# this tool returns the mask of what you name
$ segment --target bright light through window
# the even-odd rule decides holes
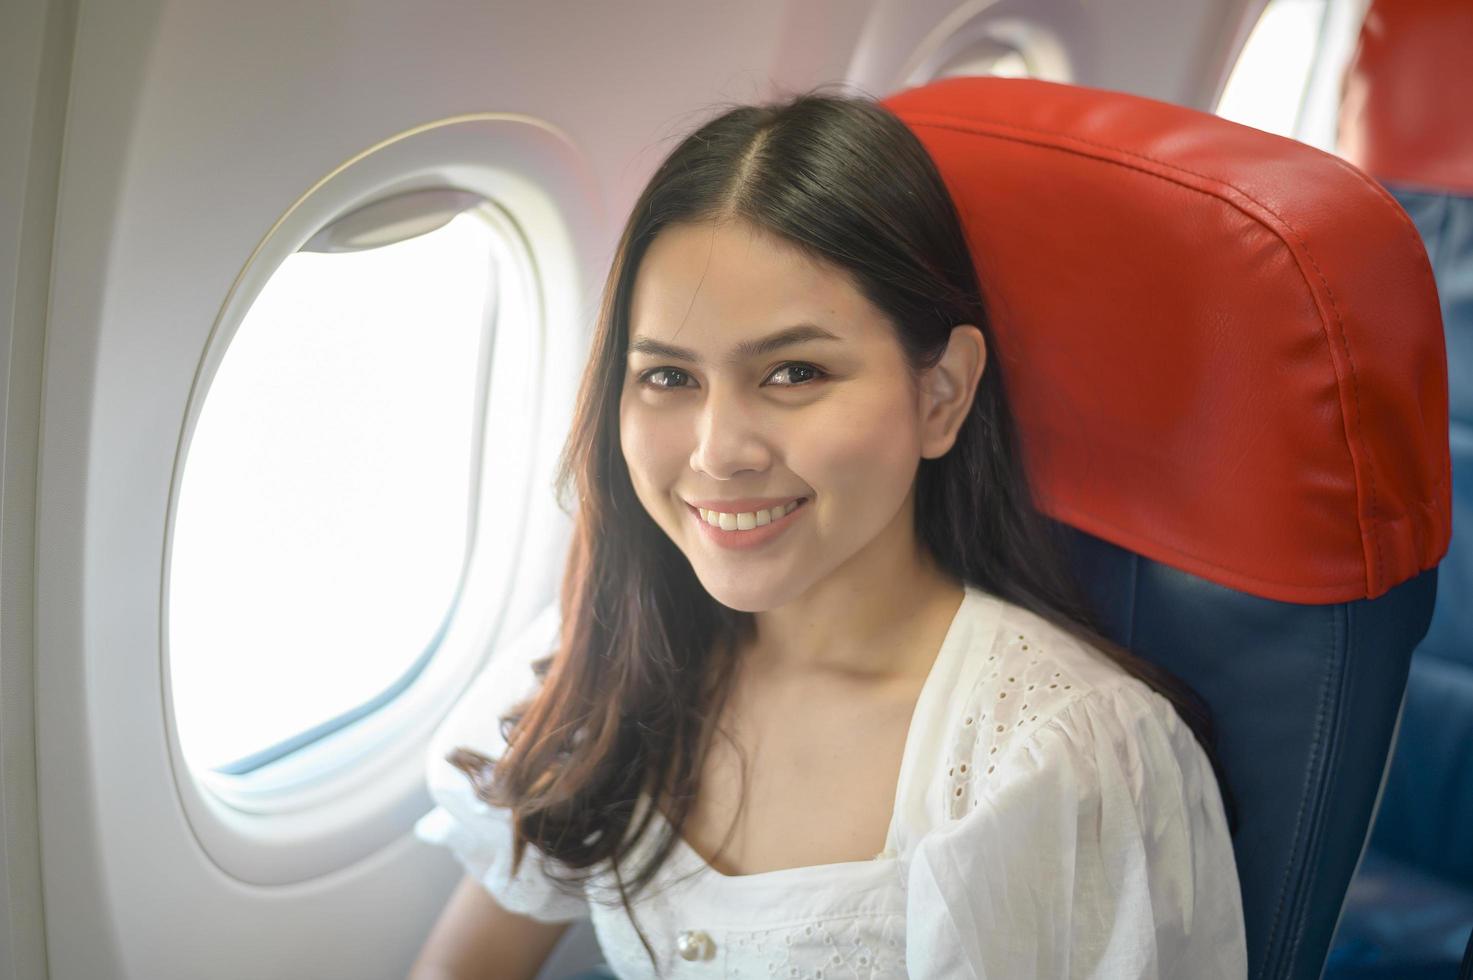
[[[937,79],[953,77],[986,76],[1015,77],[1019,78],[1030,77],[1031,73],[1028,63],[1020,52],[1013,50],[998,51],[989,50],[982,53],[965,56],[949,64],[936,74]]]
[[[250,308],[213,379],[188,450],[173,538],[168,619],[171,681],[181,742],[192,767],[214,769],[316,727],[386,691],[431,646],[452,607],[466,556],[478,371],[495,286],[492,229],[472,211],[427,234],[367,251],[293,254],[280,266]]]
[[[1234,121],[1283,136],[1294,138],[1326,11],[1326,0],[1271,0],[1249,37],[1229,77],[1216,114]]]

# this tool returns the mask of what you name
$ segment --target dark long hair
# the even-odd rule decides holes
[[[702,759],[725,700],[739,644],[755,634],[754,615],[724,607],[707,593],[683,555],[638,501],[620,448],[619,415],[634,277],[648,246],[666,225],[739,219],[760,227],[848,275],[864,297],[889,317],[913,377],[938,362],[956,325],[975,324],[996,351],[974,263],[954,202],[926,149],[902,121],[871,98],[812,91],[770,104],[729,107],[685,138],[662,163],[633,207],[613,260],[556,485],[559,504],[574,517],[574,531],[560,592],[562,626],[556,650],[534,662],[540,688],[500,720],[508,748],[499,761],[461,748],[446,758],[469,775],[482,799],[515,812],[514,867],[519,867],[528,841],[572,874],[548,873],[574,890],[608,859],[625,909],[672,852],[695,799]],[[1103,652],[1168,699],[1199,739],[1215,769],[1235,833],[1237,816],[1216,752],[1210,709],[1182,680],[1104,637],[1069,568],[1058,528],[1034,506],[1005,389],[1001,358],[991,357],[952,449],[939,458],[919,460],[914,532],[942,568],[956,578],[1033,612]],[[657,800],[672,826],[626,884],[622,861],[648,831],[653,807],[632,827],[642,792]],[[576,487],[576,510],[569,511],[568,488]],[[653,964],[654,951],[635,924]]]

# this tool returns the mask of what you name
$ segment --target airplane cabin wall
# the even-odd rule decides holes
[[[0,679],[0,896],[0,980],[29,980],[46,976],[39,821],[37,809],[34,600],[36,481],[45,321],[67,91],[76,13],[74,2],[18,2],[0,7],[0,462]]]

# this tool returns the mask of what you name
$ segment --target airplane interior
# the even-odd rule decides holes
[[[617,980],[767,976],[867,980],[1211,980],[1239,962],[1253,980],[1473,980],[1473,216],[1473,0],[305,0],[0,0],[0,899],[0,980]],[[455,747],[505,745],[504,706],[536,676],[578,691],[568,650],[645,621],[634,583],[579,578],[622,523],[661,518],[624,510],[588,526],[555,487],[587,418],[629,419],[625,400],[594,416],[602,344],[623,356],[632,299],[618,276],[672,150],[720,112],[819,91],[874,100],[926,151],[955,207],[987,309],[987,367],[1003,372],[1032,495],[1104,637],[1190,685],[1211,717],[1242,912],[1240,949],[1212,965],[1116,926],[1107,945],[1077,939],[1093,908],[1031,947],[1009,930],[1023,909],[978,902],[923,930],[911,851],[889,946],[792,922],[763,947],[722,904],[670,903],[636,957],[578,900],[543,918],[489,890],[511,861],[466,836],[491,806],[456,824],[434,782]],[[727,587],[804,530],[764,504],[690,509]],[[704,428],[691,464],[797,443],[770,406]],[[1193,894],[1168,889],[1121,899],[1193,930]],[[798,865],[718,881],[780,903]],[[900,163],[849,159],[862,184],[901,186]],[[648,487],[604,459],[623,482],[595,500],[632,500]],[[1114,875],[1061,860],[1051,886]],[[1177,820],[1142,828],[1177,863]],[[606,596],[587,617],[559,618],[568,596]],[[902,724],[900,789],[921,746]],[[827,485],[790,520],[818,522]],[[608,730],[651,729],[659,705]],[[670,422],[643,445],[682,438]]]

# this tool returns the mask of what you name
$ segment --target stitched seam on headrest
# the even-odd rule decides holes
[[[1248,200],[1263,206],[1257,199],[1233,184],[1197,172],[1178,164],[1160,160],[1139,152],[1074,136],[1068,136],[1010,123],[982,120],[976,120],[981,125],[1009,129],[1037,135],[1041,138],[1035,145],[1071,152],[1083,152],[1046,141],[1052,137],[1112,151],[1185,173],[1230,188]],[[1423,244],[1422,236],[1404,209],[1382,184],[1338,155],[1327,153],[1323,155],[1377,195],[1411,235],[1404,243],[1409,246]],[[906,119],[920,125],[925,125],[978,135],[1002,136],[998,133],[986,133],[964,127],[953,122],[930,121],[924,123],[919,115]],[[1436,294],[1435,280],[1429,262],[1416,262],[1418,250],[1414,247],[1409,250],[1414,264],[1420,268],[1431,289],[1432,296]],[[1126,162],[1097,157],[1103,161],[1129,167]],[[1136,168],[1147,174],[1153,171]],[[1168,180],[1163,174],[1153,174]],[[1425,259],[1425,246],[1421,251]],[[1192,188],[1204,192],[1201,188]]]
[[[1365,522],[1356,514],[1364,535],[1366,527],[1373,528],[1381,523],[1378,513],[1378,503],[1374,473],[1376,461],[1363,435],[1363,415],[1359,391],[1358,375],[1341,314],[1328,281],[1308,247],[1296,229],[1270,208],[1260,203],[1269,213],[1274,215],[1299,241],[1305,257],[1312,265],[1323,286],[1337,325],[1339,339],[1350,370],[1352,392],[1354,399],[1356,433],[1365,462],[1365,473],[1369,498],[1369,513]],[[1368,595],[1382,588],[1386,580],[1384,558],[1379,535],[1372,534],[1371,538],[1375,555],[1376,580],[1366,583]]]
[[[1344,327],[1344,322],[1326,278],[1299,232],[1276,211],[1235,185],[1140,153],[1077,137],[1062,135],[1012,124],[981,120],[969,120],[971,127],[952,122],[928,121],[919,115],[906,117],[907,124],[950,130],[971,135],[1014,140],[1087,157],[1138,171],[1220,200],[1272,232],[1287,246],[1284,235],[1228,197],[1128,162],[1100,157],[1055,141],[1064,140],[1108,150],[1186,174],[1227,189],[1271,215],[1291,234],[1322,284],[1349,368],[1355,415],[1355,437],[1365,461],[1366,491],[1369,497],[1369,519],[1372,526],[1378,524],[1373,455],[1368,451],[1364,436],[1357,372]],[[1377,579],[1365,582],[1368,593],[1385,581],[1384,560],[1379,540],[1372,536]],[[1350,427],[1346,426],[1347,452],[1351,455],[1352,471],[1359,475],[1351,445]],[[1006,129],[1052,139],[1025,139],[1007,134]],[[1364,543],[1366,527],[1357,507],[1357,521]],[[1309,287],[1308,277],[1301,265],[1301,275]],[[972,127],[997,127],[994,132]],[[1357,479],[1357,493],[1361,491],[1361,480]],[[1331,333],[1322,326],[1322,333]],[[1334,343],[1327,335],[1327,343]]]
[[[1422,261],[1417,261],[1416,249],[1412,250],[1413,263],[1419,268],[1428,290],[1428,295],[1437,296],[1437,288],[1435,275],[1430,258],[1427,254],[1425,240],[1405,209],[1383,184],[1338,155],[1325,154],[1335,163],[1374,192],[1383,201],[1406,228],[1412,237],[1411,241],[1421,245]]]
[[[1237,186],[1218,178],[1196,172],[1179,164],[1161,160],[1139,152],[1075,136],[1070,136],[1020,125],[989,120],[970,120],[966,122],[1039,136],[1033,145],[1086,155],[1084,151],[1050,141],[1050,139],[1065,140],[1121,154],[1194,176],[1201,180],[1232,189],[1235,193],[1273,213],[1256,198]],[[1338,156],[1326,153],[1327,158],[1346,170],[1358,181],[1373,191],[1412,234],[1405,244],[1421,244],[1421,236],[1403,209],[1382,185]],[[926,120],[922,114],[902,116],[908,124],[923,125],[976,135],[1012,138],[1003,133],[972,129],[953,121]],[[1127,162],[1100,157],[1091,157],[1170,180],[1167,176],[1143,168],[1133,167]],[[1203,193],[1208,191],[1179,181],[1171,181]],[[1414,248],[1411,252],[1414,261],[1417,253]],[[1232,203],[1224,197],[1219,197],[1226,203]],[[1254,215],[1247,214],[1251,219],[1258,220]]]

